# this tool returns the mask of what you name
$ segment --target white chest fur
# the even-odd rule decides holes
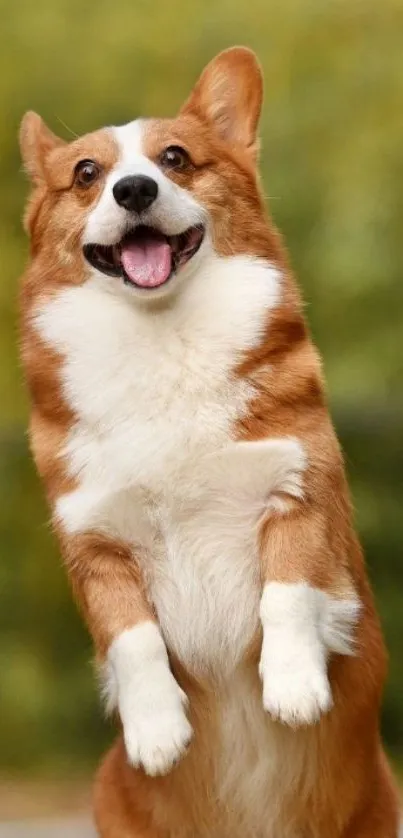
[[[275,269],[263,261],[247,257],[219,258],[211,255],[173,301],[162,309],[143,306],[114,281],[95,276],[82,286],[63,290],[37,312],[36,323],[44,340],[63,354],[62,380],[65,396],[77,417],[64,450],[71,473],[77,480],[77,490],[59,499],[56,512],[68,533],[97,529],[125,540],[139,551],[167,645],[190,667],[232,665],[257,625],[259,588],[256,554],[256,524],[273,484],[269,465],[274,453],[267,448],[259,478],[255,473],[257,462],[262,463],[262,451],[251,459],[231,441],[232,423],[244,413],[251,395],[250,387],[231,373],[242,352],[257,344],[267,323],[268,312],[279,300],[279,276]],[[295,447],[289,451],[291,459],[299,456]],[[274,466],[275,480],[280,475]]]

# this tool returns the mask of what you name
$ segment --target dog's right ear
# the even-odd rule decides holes
[[[21,123],[19,137],[21,154],[25,170],[34,183],[42,183],[45,179],[45,161],[48,155],[52,150],[65,144],[63,140],[56,136],[46,125],[39,115],[29,110],[24,116]]]

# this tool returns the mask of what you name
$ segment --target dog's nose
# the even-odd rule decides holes
[[[150,177],[141,175],[127,176],[117,181],[113,188],[113,194],[116,201],[119,205],[130,211],[134,211],[139,214],[146,210],[153,202],[156,198],[158,193],[158,183]]]

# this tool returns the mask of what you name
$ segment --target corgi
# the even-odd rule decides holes
[[[124,126],[105,128],[67,143],[53,135],[36,113],[25,114],[20,136],[23,161],[34,186],[24,217],[32,248],[21,296],[22,356],[32,403],[30,434],[33,454],[47,493],[54,526],[72,586],[93,637],[108,709],[117,713],[121,733],[99,769],[94,792],[95,819],[101,838],[398,838],[398,794],[380,742],[378,718],[386,666],[384,645],[360,547],[354,532],[341,452],[328,414],[319,357],[304,321],[302,301],[279,235],[265,209],[258,174],[258,124],[262,101],[262,74],[255,55],[244,47],[223,51],[207,66],[176,119],[138,119]]]

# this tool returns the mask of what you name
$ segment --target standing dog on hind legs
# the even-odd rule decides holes
[[[32,400],[31,439],[37,467],[44,481],[68,573],[94,639],[110,708],[117,708],[123,732],[101,766],[95,792],[96,821],[101,838],[398,838],[398,798],[380,742],[378,718],[385,667],[384,647],[360,549],[353,528],[341,454],[325,405],[319,359],[304,322],[301,300],[278,235],[264,208],[257,172],[257,127],[263,95],[259,65],[250,50],[236,48],[223,52],[207,67],[176,119],[140,119],[121,127],[106,128],[66,144],[54,136],[35,113],[26,114],[21,129],[22,158],[35,187],[25,217],[33,248],[22,291],[22,353]]]

